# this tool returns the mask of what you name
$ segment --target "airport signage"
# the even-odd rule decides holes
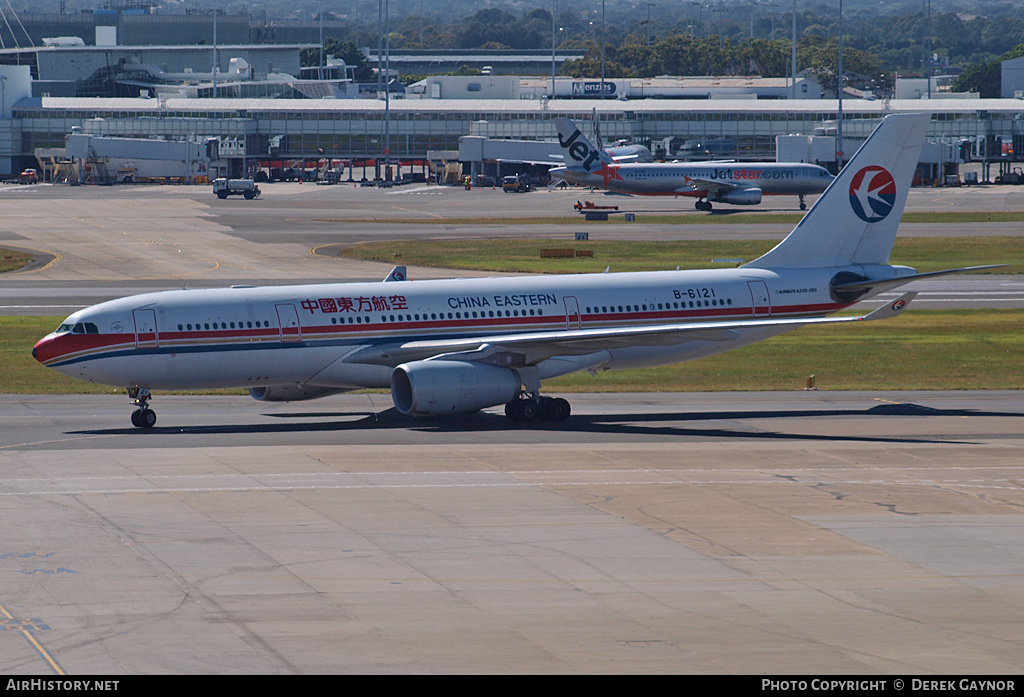
[[[572,92],[573,96],[614,96],[616,92],[616,87],[615,83],[606,81],[588,82],[578,82],[574,81],[572,84]]]

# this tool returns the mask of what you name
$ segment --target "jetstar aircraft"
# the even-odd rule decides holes
[[[711,211],[713,201],[738,205],[758,205],[764,195],[795,195],[799,197],[801,211],[806,208],[805,195],[822,193],[833,181],[833,176],[817,165],[797,163],[738,163],[729,161],[690,163],[671,162],[651,163],[618,163],[594,147],[568,118],[557,118],[556,123],[565,166],[549,169],[550,176],[579,185],[592,187],[625,194],[697,197],[696,209]]]
[[[398,268],[384,282],[166,291],[112,300],[76,312],[32,349],[37,361],[60,372],[86,381],[126,387],[135,407],[132,424],[151,428],[157,418],[150,405],[150,390],[246,387],[260,400],[303,400],[352,389],[390,387],[397,411],[414,415],[452,415],[503,404],[513,420],[565,419],[571,410],[567,400],[540,396],[542,380],[576,371],[618,369],[674,363],[704,357],[763,340],[805,325],[878,319],[897,315],[913,296],[911,292],[865,316],[827,317],[855,302],[922,277],[964,270],[918,274],[911,268],[887,263],[928,123],[928,115],[894,115],[886,118],[788,237],[758,260],[730,269],[425,281],[408,281]]]

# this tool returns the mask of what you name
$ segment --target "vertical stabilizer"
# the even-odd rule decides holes
[[[746,266],[761,268],[806,267],[811,268],[887,264],[925,137],[930,116],[926,114],[900,114],[885,117],[793,231],[776,247]]]
[[[602,150],[593,146],[569,118],[561,117],[556,119],[556,125],[558,132],[559,143],[565,166],[570,169],[581,170],[591,173],[597,173],[601,171],[603,165],[612,163],[611,158]]]

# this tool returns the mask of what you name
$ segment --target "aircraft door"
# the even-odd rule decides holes
[[[753,317],[769,316],[771,312],[770,298],[767,286],[764,281],[748,281],[747,283],[752,299]]]
[[[280,332],[280,337],[281,341],[290,342],[301,341],[301,328],[298,315],[296,308],[293,304],[277,304],[276,309],[279,320]]]
[[[581,329],[581,316],[577,299],[572,296],[565,296],[563,299],[566,311],[566,326],[567,330]]]
[[[136,348],[155,348],[159,346],[159,339],[156,321],[155,311],[150,309],[135,309],[133,315],[135,328]]]

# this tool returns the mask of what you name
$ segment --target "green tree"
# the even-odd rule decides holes
[[[974,63],[967,65],[952,86],[953,92],[977,92],[981,98],[999,98],[1001,94],[1001,65],[1003,61],[1024,56],[1024,44],[1019,44],[1008,52],[992,60],[978,63]]]
[[[351,41],[340,41],[333,37],[327,36],[324,41],[324,58],[331,56],[344,60],[347,65],[355,67],[355,80],[360,81],[370,80],[373,76],[373,72],[364,55]],[[300,55],[300,64],[304,67],[317,66],[319,59],[319,49],[304,49]]]

